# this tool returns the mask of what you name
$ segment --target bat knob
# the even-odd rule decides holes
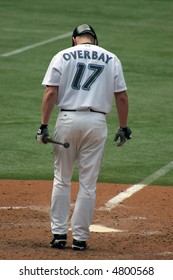
[[[63,144],[64,148],[69,148],[70,146],[71,145],[67,142],[66,142]]]

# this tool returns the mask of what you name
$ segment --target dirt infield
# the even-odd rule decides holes
[[[4,260],[54,260],[58,259],[65,260],[107,260],[111,259],[120,260],[173,260],[173,187],[150,186],[143,189],[121,203],[110,211],[101,209],[107,201],[130,186],[128,185],[109,184],[107,183],[97,185],[97,197],[96,208],[93,223],[95,225],[101,225],[107,228],[112,228],[118,230],[117,232],[99,232],[91,231],[91,235],[88,244],[88,249],[82,252],[72,251],[71,247],[72,237],[70,229],[68,235],[67,249],[59,250],[50,248],[49,243],[52,238],[50,230],[50,224],[49,213],[52,182],[48,181],[28,181],[6,180],[0,180],[0,258]],[[72,183],[72,211],[78,188],[78,183]]]

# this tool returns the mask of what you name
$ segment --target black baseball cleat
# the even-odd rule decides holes
[[[50,243],[50,246],[53,248],[64,249],[66,244],[67,236],[66,234],[61,235],[59,234],[54,234],[54,238],[53,239]]]
[[[73,239],[72,249],[75,250],[81,251],[86,249],[87,248],[87,244],[86,241],[81,241]]]

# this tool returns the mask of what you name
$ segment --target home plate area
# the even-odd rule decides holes
[[[100,225],[94,225],[94,224],[90,226],[90,232],[106,233],[115,232],[123,232],[123,230],[121,230],[110,228]],[[71,228],[70,229],[71,231]]]
[[[103,232],[101,233],[117,232],[123,232],[123,230],[121,230],[110,228],[104,226],[98,225],[91,225],[90,228],[90,232],[101,232],[99,233]]]
[[[124,185],[105,183],[98,183],[97,188],[97,196],[96,205],[93,222],[90,228],[90,238],[88,241],[88,249],[82,252],[73,251],[71,248],[72,240],[72,233],[69,229],[68,235],[67,246],[65,250],[58,250],[50,248],[50,243],[52,236],[50,229],[50,218],[49,214],[52,185],[52,181],[31,181],[9,180],[0,180],[1,203],[0,208],[0,215],[1,219],[0,228],[0,251],[1,259],[22,260],[44,260],[72,260],[87,260],[92,259],[101,260],[111,259],[120,260],[127,259],[131,260],[158,259],[173,259],[173,187],[149,186],[144,188],[119,204],[109,210],[104,207],[108,201],[130,187],[130,185]],[[75,203],[78,190],[78,183],[72,183],[71,201],[72,205],[71,214]]]

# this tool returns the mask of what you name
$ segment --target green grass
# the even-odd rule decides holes
[[[96,30],[100,45],[117,54],[122,61],[129,94],[129,125],[133,132],[133,139],[126,144],[122,149],[118,149],[113,141],[114,134],[118,127],[117,117],[114,104],[111,114],[107,117],[109,132],[105,148],[105,153],[102,164],[99,181],[134,184],[139,182],[173,160],[173,127],[172,123],[173,117],[172,101],[173,81],[172,77],[173,61],[173,16],[173,1],[139,0],[106,1],[98,0],[85,2],[77,0],[72,1],[18,0],[1,0],[0,7],[0,55],[72,31],[75,26],[85,22],[91,24]],[[0,175],[0,179],[53,179],[53,157],[51,145],[39,145],[34,138],[40,124],[43,89],[41,83],[49,62],[55,53],[71,45],[71,37],[64,39],[8,57],[0,57]],[[172,185],[173,177],[172,170],[152,184]],[[55,109],[52,116],[49,127],[52,136],[57,113]],[[72,178],[77,181],[77,167]]]

